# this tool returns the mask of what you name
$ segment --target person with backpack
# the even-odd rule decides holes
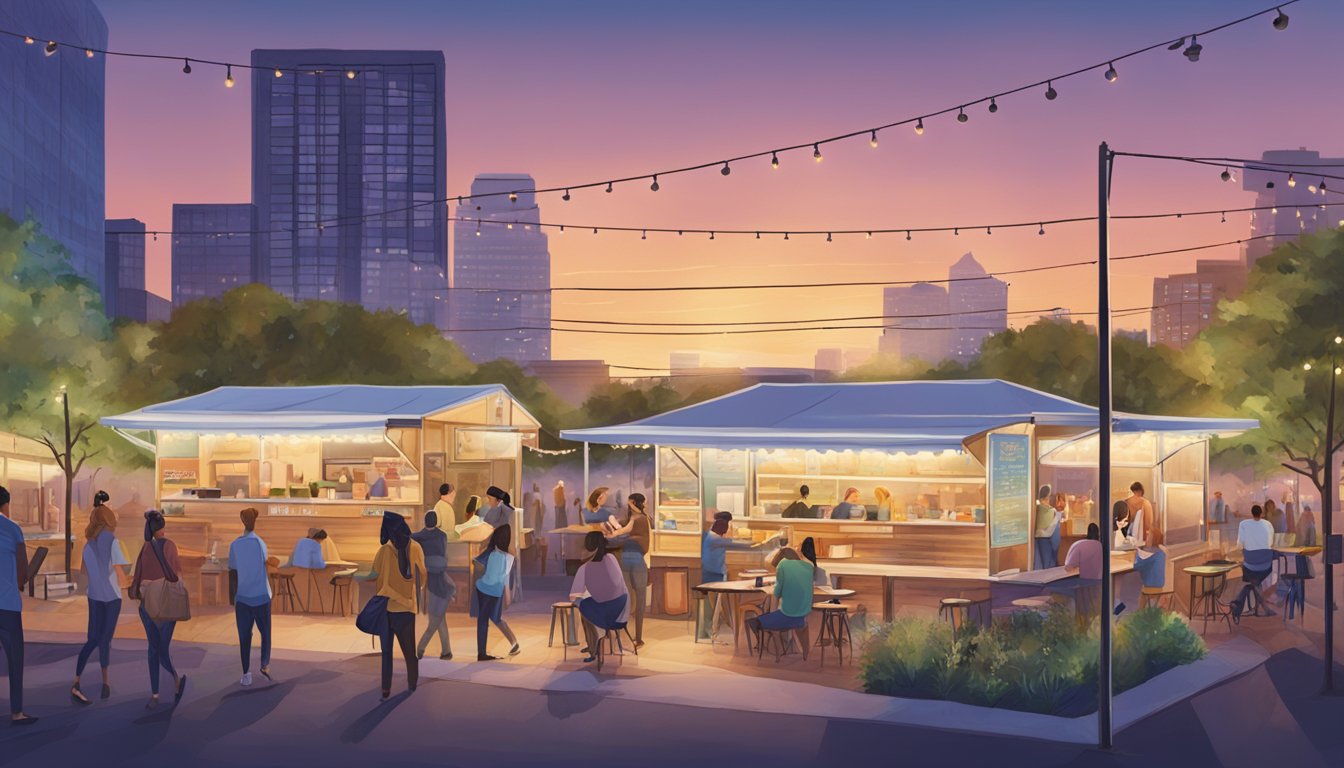
[[[381,642],[381,693],[384,701],[390,697],[393,662],[393,641],[399,646],[407,669],[408,691],[415,692],[418,682],[418,659],[416,653],[415,618],[419,605],[416,584],[428,584],[428,577],[423,550],[420,544],[413,540],[411,531],[405,517],[385,510],[380,533],[381,548],[376,553],[369,579],[377,582],[377,598],[385,599],[385,620],[378,625]]]
[[[155,709],[159,704],[159,671],[161,667],[172,675],[174,682],[174,704],[179,703],[186,689],[187,676],[178,674],[171,661],[170,646],[178,619],[163,615],[153,616],[149,613],[154,594],[169,592],[169,585],[180,585],[180,563],[177,546],[165,534],[166,520],[161,512],[151,509],[145,513],[144,544],[137,558],[130,588],[130,597],[140,601],[139,614],[146,635],[148,646],[147,656],[152,696],[145,709]],[[166,602],[154,602],[152,608],[157,612]]]

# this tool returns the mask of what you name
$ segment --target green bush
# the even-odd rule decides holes
[[[1079,627],[1068,608],[1056,605],[1045,617],[1033,612],[1021,612],[991,627],[966,626],[954,635],[948,623],[931,619],[902,619],[876,628],[864,649],[860,676],[867,692],[902,697],[936,699],[1056,715],[1078,716],[1095,710],[1099,631],[1096,623],[1085,629]],[[1117,623],[1114,633],[1113,677],[1116,693],[1135,686],[1160,673],[1201,658],[1206,651],[1203,641],[1178,617],[1151,606],[1127,616]]]

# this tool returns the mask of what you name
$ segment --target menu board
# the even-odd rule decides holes
[[[1030,537],[1030,516],[1032,505],[1030,439],[1027,435],[991,434],[988,438],[988,500],[990,528],[990,546],[996,548],[1026,544]]]

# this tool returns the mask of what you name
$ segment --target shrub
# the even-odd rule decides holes
[[[1056,605],[1046,616],[1024,611],[990,627],[966,626],[954,635],[949,625],[933,619],[902,619],[876,628],[864,649],[860,675],[866,692],[905,697],[934,699],[1075,717],[1095,710],[1099,631],[1096,624],[1080,629],[1069,609]],[[1126,617],[1116,625],[1114,636],[1113,677],[1117,694],[1178,665],[1194,662],[1206,653],[1202,640],[1176,616],[1151,606]]]

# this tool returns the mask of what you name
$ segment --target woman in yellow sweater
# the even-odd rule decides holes
[[[370,576],[377,584],[377,595],[387,597],[387,627],[381,638],[382,668],[382,697],[385,701],[390,695],[393,662],[392,653],[393,637],[399,646],[407,668],[408,690],[415,691],[418,680],[418,662],[416,654],[415,618],[418,608],[416,583],[425,584],[428,580],[422,547],[412,539],[412,533],[404,517],[392,512],[384,512],[380,538],[382,545],[376,554]]]

